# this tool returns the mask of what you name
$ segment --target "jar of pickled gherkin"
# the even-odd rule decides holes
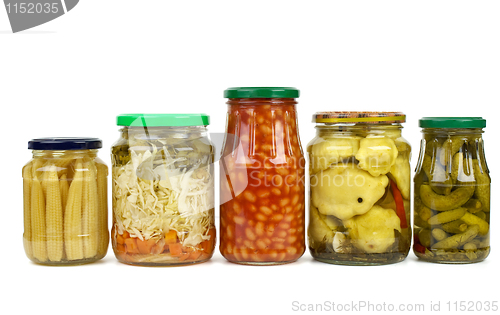
[[[488,256],[490,250],[489,239],[490,209],[490,179],[485,157],[482,135],[487,120],[478,117],[426,117],[419,121],[423,136],[421,142],[420,154],[414,181],[415,188],[414,199],[414,226],[415,232],[413,250],[416,256],[423,260],[440,263],[470,263],[482,261]]]
[[[313,258],[322,262],[347,265],[375,265],[395,263],[404,260],[409,251],[411,238],[411,229],[409,225],[410,201],[410,164],[411,148],[409,144],[402,136],[402,125],[405,121],[405,114],[398,112],[319,112],[312,116],[316,126],[316,137],[308,144],[310,187],[310,217],[308,231],[309,249]]]
[[[102,160],[97,157],[98,149],[102,147],[102,140],[95,138],[41,138],[29,141],[28,148],[33,150],[33,158],[23,168],[24,212],[24,247],[28,258],[37,263],[48,265],[62,265],[81,264],[93,262],[103,258],[106,254],[109,241],[107,213],[107,179],[108,169]]]
[[[225,89],[224,95],[228,100],[227,128],[220,163],[220,203],[220,252],[230,262],[255,265],[271,265],[289,263],[300,258],[305,250],[305,204],[304,173],[305,163],[299,137],[297,122],[296,100],[299,96],[299,91],[293,88],[271,87],[245,87]]]
[[[214,175],[213,170],[214,148],[208,137],[209,116],[204,114],[125,114],[117,117],[117,125],[121,126],[120,138],[112,148],[113,208],[112,244],[115,255],[119,261],[128,264],[158,266],[181,265],[205,262],[211,258],[215,245],[214,206]]]

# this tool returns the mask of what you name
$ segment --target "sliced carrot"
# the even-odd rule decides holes
[[[191,260],[196,260],[201,256],[202,252],[197,250],[196,251],[192,251],[189,255],[188,259]]]
[[[165,244],[163,247],[163,251],[161,252],[168,252],[169,250],[169,244]]]
[[[138,251],[142,254],[150,254],[151,252],[152,247],[156,244],[156,240],[152,239],[140,241],[142,240],[138,239],[137,238],[136,244],[137,242]]]
[[[170,230],[169,232],[165,234],[165,242],[166,244],[170,244],[177,243],[177,232],[174,230]]]
[[[216,237],[216,232],[215,228],[211,228],[208,232],[208,234],[210,237],[210,239],[208,240],[203,241],[201,244],[204,252],[208,254],[212,253],[215,247]]]
[[[211,251],[211,246],[212,242],[211,240],[207,240],[202,242],[201,241],[202,251],[206,253],[210,253]]]
[[[125,253],[126,251],[125,245],[121,244],[117,244],[116,249],[117,252],[121,253]]]
[[[212,255],[210,253],[202,252],[200,258],[199,256],[199,260],[205,260],[209,259]]]
[[[126,248],[128,253],[133,254],[138,254],[139,252],[137,245],[136,239],[132,238],[127,238],[126,240],[125,238],[125,242]]]
[[[180,243],[177,243],[173,244],[169,244],[169,248],[171,256],[181,256],[182,252],[182,245]]]
[[[185,261],[190,255],[190,253],[184,253],[179,256],[179,261]]]
[[[119,244],[125,244],[125,239],[122,235],[118,234],[116,236],[116,242]]]
[[[125,238],[126,240],[126,238],[130,238],[130,234],[126,231],[124,231],[122,235],[124,239]]]

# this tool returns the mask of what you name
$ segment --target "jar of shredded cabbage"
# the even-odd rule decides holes
[[[28,148],[33,150],[33,158],[23,168],[24,212],[24,247],[28,258],[37,263],[47,265],[73,265],[89,263],[103,258],[106,254],[109,242],[107,210],[107,182],[108,168],[97,155],[98,149],[102,147],[102,140],[95,138],[40,138],[29,141]]]
[[[401,135],[402,127],[401,123],[405,122],[405,114],[398,112],[318,112],[313,117],[317,131],[316,136],[308,145],[310,184],[310,217],[308,231],[309,250],[315,259],[323,262],[348,265],[376,265],[394,263],[404,260],[409,251],[411,239],[410,215],[410,162],[411,148],[409,144]]]
[[[204,262],[211,259],[215,246],[214,203],[214,176],[213,172],[214,148],[207,135],[209,116],[202,114],[125,114],[117,117],[117,125],[122,127],[120,138],[112,148],[113,208],[112,244],[115,255],[120,262],[136,265],[162,266],[191,264]]]

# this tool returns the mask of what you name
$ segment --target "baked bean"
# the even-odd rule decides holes
[[[241,208],[240,204],[235,201],[233,201],[233,208],[234,212],[237,212],[235,213],[240,214],[241,212]]]
[[[263,236],[265,232],[265,226],[263,222],[257,222],[255,228],[255,233],[259,236]]]
[[[233,221],[238,225],[244,225],[244,224],[246,221],[245,217],[235,216],[234,218],[233,216]]]
[[[227,134],[238,134],[244,149],[233,152],[231,143],[226,143],[223,154],[231,157],[226,159],[226,172],[230,174],[227,187],[221,187],[221,201],[223,196],[226,203],[220,206],[220,220],[221,229],[220,242],[220,251],[225,258],[234,262],[283,263],[297,260],[305,250],[303,219],[305,193],[303,180],[304,166],[299,164],[303,157],[298,141],[296,128],[290,126],[295,120],[294,106],[280,105],[281,115],[274,115],[275,110],[264,111],[264,107],[260,106],[242,111],[230,108]],[[232,200],[230,186],[238,197]],[[298,142],[292,146],[294,134]],[[273,119],[266,120],[268,116]]]
[[[265,222],[265,220],[266,222],[268,218],[263,214],[261,213],[257,213],[256,215],[255,213],[255,218],[259,221]]]
[[[283,207],[287,205],[290,201],[290,200],[289,198],[285,198],[281,200],[280,201],[280,206]]]
[[[255,242],[257,243],[255,243],[257,248],[260,249],[265,249],[267,248],[267,244],[261,239],[260,239]]]
[[[253,242],[252,242],[249,240],[244,240],[243,243],[245,247],[249,248],[253,248]]]
[[[282,218],[284,217],[283,214],[279,213],[278,213],[274,215],[273,214],[272,220],[275,222],[279,222],[284,219]]]
[[[253,203],[254,202],[256,201],[256,196],[251,192],[247,190],[243,192],[243,194],[246,200]]]
[[[255,233],[254,232],[251,228],[246,228],[245,230],[245,234],[248,239],[253,241],[254,240],[257,238]]]
[[[271,193],[270,191],[266,190],[260,190],[257,194],[258,197],[261,198],[267,198]]]
[[[277,187],[281,187],[283,184],[283,179],[279,174],[278,176],[277,174],[272,177],[272,184]]]
[[[284,238],[288,235],[287,231],[281,230],[282,231],[278,231],[277,236],[280,238]]]
[[[286,230],[290,229],[290,224],[288,223],[282,222],[284,223],[280,223],[279,226],[280,229]]]
[[[273,214],[273,210],[270,208],[266,206],[262,206],[261,205],[260,210],[264,215],[269,216],[272,214]]]
[[[288,175],[289,173],[289,171],[285,168],[279,167],[281,168],[277,168],[276,171],[278,174],[284,176],[284,175]]]
[[[230,225],[228,225],[226,229],[227,237],[228,235],[229,239],[232,239],[234,235],[233,229],[234,231],[234,226]]]
[[[283,188],[282,192],[284,195],[288,195],[290,192],[290,186],[286,185],[285,184],[284,190]]]
[[[275,242],[273,245],[274,248],[280,250],[284,250],[286,248],[284,244],[282,243],[284,242]]]

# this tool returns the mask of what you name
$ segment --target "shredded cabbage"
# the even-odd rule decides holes
[[[183,246],[194,246],[211,237],[206,234],[214,222],[214,181],[210,155],[205,152],[190,152],[197,155],[197,164],[180,168],[176,165],[189,164],[185,162],[187,158],[182,154],[171,156],[164,142],[163,147],[160,151],[154,144],[149,144],[152,150],[134,150],[130,147],[130,159],[126,164],[114,166],[113,170],[114,208],[115,221],[120,235],[125,230],[133,237],[141,239],[161,238],[166,233],[171,230],[175,230]]]

